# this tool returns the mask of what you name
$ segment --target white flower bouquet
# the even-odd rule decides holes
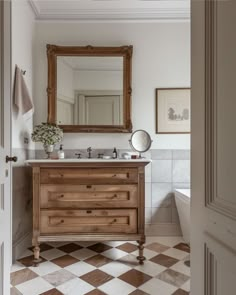
[[[31,135],[32,141],[37,142],[42,142],[44,146],[54,145],[62,140],[63,136],[63,130],[60,128],[55,124],[46,123],[42,123],[39,125],[35,126],[32,134]]]

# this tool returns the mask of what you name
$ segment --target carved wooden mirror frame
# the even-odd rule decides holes
[[[94,47],[89,45],[84,47],[74,46],[60,46],[47,44],[48,70],[48,86],[47,90],[48,98],[48,123],[57,123],[57,98],[57,56],[114,56],[123,57],[123,125],[60,125],[64,132],[97,132],[102,133],[111,132],[109,133],[116,132],[125,133],[132,132],[131,113],[131,76],[132,54],[133,48],[132,46],[110,47]]]

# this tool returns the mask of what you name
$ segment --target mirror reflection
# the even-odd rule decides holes
[[[62,125],[122,125],[124,121],[123,116],[123,95],[124,91],[123,80],[123,56],[57,56],[57,92],[56,97],[57,103],[57,124]]]

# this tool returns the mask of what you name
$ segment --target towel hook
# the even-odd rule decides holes
[[[22,74],[25,75],[26,74],[26,70],[21,70]]]

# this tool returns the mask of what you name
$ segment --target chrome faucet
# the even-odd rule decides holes
[[[89,160],[91,157],[92,148],[90,147],[88,147],[87,149],[88,155]]]

